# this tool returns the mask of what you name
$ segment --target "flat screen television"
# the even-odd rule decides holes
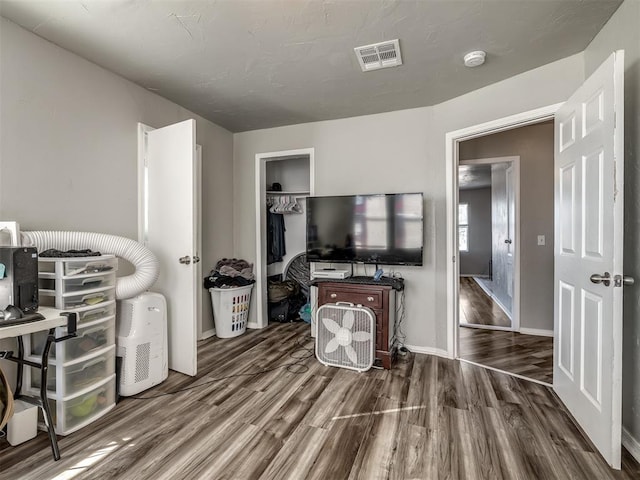
[[[312,262],[349,263],[360,263],[390,265],[423,265],[423,193],[397,193],[395,194],[383,194],[313,197],[307,198],[307,259]]]

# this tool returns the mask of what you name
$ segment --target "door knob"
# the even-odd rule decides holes
[[[512,244],[512,240],[510,239],[505,239],[504,242],[506,244]]]
[[[614,286],[616,287],[627,286],[631,286],[635,284],[635,280],[634,277],[623,275],[615,275],[614,278]]]
[[[179,263],[189,265],[191,262],[191,257],[189,256],[184,256],[179,258]]]
[[[611,277],[609,272],[605,272],[604,275],[596,274],[592,274],[590,277],[590,281],[595,284],[599,284],[601,283],[605,285],[603,286],[609,286],[611,282]]]
[[[200,262],[200,257],[196,255],[196,256],[193,257],[193,263],[195,264]]]

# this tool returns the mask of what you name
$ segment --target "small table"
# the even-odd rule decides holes
[[[14,396],[16,399],[20,398],[42,409],[44,421],[48,432],[54,460],[60,460],[60,454],[47,396],[47,384],[48,358],[51,344],[66,340],[76,336],[76,314],[63,312],[49,307],[41,307],[37,312],[43,315],[44,319],[22,324],[0,327],[0,339],[11,338],[17,338],[18,346],[17,356],[13,351],[0,351],[0,358],[17,363],[17,376],[16,387]],[[22,336],[41,331],[49,330],[42,354],[40,363],[24,360],[24,348]],[[40,393],[39,397],[21,395],[22,385],[23,369],[25,365],[40,369],[41,374]],[[55,338],[55,327],[67,325],[67,336]]]

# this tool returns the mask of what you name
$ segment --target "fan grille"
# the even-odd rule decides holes
[[[375,357],[375,317],[369,308],[358,306],[346,306],[331,304],[326,304],[319,308],[317,314],[317,325],[318,331],[316,339],[316,355],[319,361],[326,365],[347,368],[362,371],[370,369]]]

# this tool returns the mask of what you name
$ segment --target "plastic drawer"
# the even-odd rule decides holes
[[[65,363],[105,348],[115,344],[115,317],[113,316],[100,321],[88,323],[77,328],[77,336],[62,342],[57,343],[50,351],[50,358],[56,358]],[[47,338],[47,331],[33,333],[30,336],[30,348],[27,353],[30,355],[41,355]],[[61,337],[67,334],[67,327],[58,327],[56,330],[56,336]]]
[[[114,299],[106,302],[102,302],[95,306],[88,306],[73,310],[77,313],[77,322],[78,326],[91,322],[93,322],[104,319],[108,317],[112,317],[116,315],[116,303]]]
[[[65,294],[61,296],[56,296],[55,292],[48,290],[40,290],[40,304],[44,306],[50,306],[62,310],[71,310],[79,308],[97,305],[101,303],[110,301],[115,299],[115,287],[103,287],[72,294]],[[55,301],[59,298],[59,302]]]
[[[98,273],[107,273],[116,271],[118,263],[117,258],[112,255],[104,255],[100,257],[82,257],[70,259],[71,258],[40,258],[38,268],[41,273],[56,273],[56,263],[63,263],[63,268],[62,275],[67,276],[71,276]]]
[[[62,287],[62,293],[77,292],[85,290],[90,290],[102,287],[111,287],[115,285],[115,276],[109,273],[109,274],[93,275],[84,275],[61,279]],[[56,282],[55,278],[41,278],[39,280],[39,288],[49,290],[56,290]]]
[[[49,401],[55,430],[58,435],[66,435],[75,431],[89,424],[109,411],[115,404],[115,375],[113,375],[94,388],[75,396],[67,398],[61,398],[50,394]],[[40,418],[42,422],[42,414],[40,410]]]
[[[110,377],[115,374],[115,344],[94,354],[66,364],[58,364],[54,361],[50,361],[47,382],[47,389],[59,396],[66,397],[72,396]],[[40,369],[30,368],[30,376],[29,388],[40,389]],[[36,356],[31,360],[37,360]]]

